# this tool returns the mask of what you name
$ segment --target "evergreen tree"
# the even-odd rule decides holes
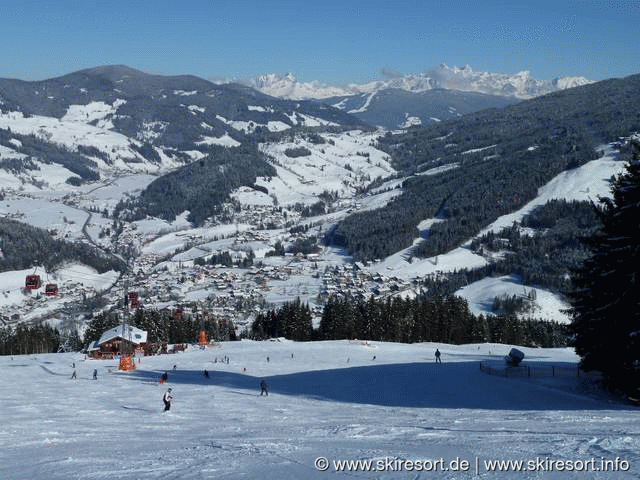
[[[572,329],[576,337],[576,351],[582,358],[582,364],[585,369],[601,371],[610,386],[618,388],[636,397],[640,394],[640,168],[640,145],[637,141],[633,146],[633,159],[627,164],[625,172],[615,178],[612,184],[612,199],[601,199],[599,214],[602,224],[601,230],[590,240],[591,255],[574,274],[574,292],[571,301]]]
[[[99,340],[102,334],[106,331],[120,324],[121,321],[117,313],[113,312],[103,312],[93,317],[90,321],[84,334],[84,344],[87,345],[92,342]]]

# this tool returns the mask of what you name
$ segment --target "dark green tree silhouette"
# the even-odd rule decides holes
[[[636,141],[632,143],[633,157],[626,167],[626,171],[612,181],[612,198],[601,199],[599,210],[602,227],[590,240],[591,255],[573,275],[574,290],[571,301],[572,329],[576,337],[576,351],[582,359],[584,369],[601,371],[609,385],[636,397],[640,394],[640,142]]]

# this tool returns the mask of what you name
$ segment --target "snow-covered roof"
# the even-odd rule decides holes
[[[126,326],[126,330],[123,332],[123,325],[119,325],[103,333],[98,342],[100,345],[115,338],[122,338],[136,344],[146,343],[147,339],[147,332],[136,327],[132,326]]]

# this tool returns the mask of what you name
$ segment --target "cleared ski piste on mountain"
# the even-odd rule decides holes
[[[117,372],[117,360],[85,360],[81,353],[0,357],[2,404],[0,412],[0,478],[5,479],[130,479],[253,478],[280,479],[325,478],[638,478],[640,467],[640,411],[601,392],[585,377],[504,378],[480,372],[480,361],[500,367],[511,346],[492,344],[456,346],[428,343],[411,345],[354,341],[299,343],[284,340],[259,342],[247,341],[223,343],[201,350],[195,346],[182,353],[142,358],[134,373]],[[577,358],[571,349],[520,349],[527,355],[523,363],[532,367],[546,365],[577,368]],[[533,462],[527,472],[488,472],[485,463],[496,460]],[[378,471],[337,472],[333,462],[342,460],[371,461]],[[547,471],[552,463],[572,461],[586,471]],[[170,413],[162,413],[162,395],[171,386],[174,399]],[[399,461],[422,461],[423,471],[399,467]],[[268,381],[269,397],[259,397],[261,378]],[[170,372],[166,386],[157,384],[163,371]],[[442,352],[442,365],[434,362],[436,347]],[[609,471],[590,471],[608,461]],[[317,469],[323,466],[320,456],[330,461],[327,471]],[[452,472],[457,463],[469,468]],[[78,378],[71,381],[74,361]],[[98,369],[98,380],[92,380],[93,369]]]
[[[477,234],[477,238],[489,232],[498,232],[519,222],[536,208],[554,199],[563,199],[569,201],[592,201],[597,204],[599,197],[611,197],[609,180],[624,171],[625,162],[618,160],[619,152],[611,145],[604,145],[598,148],[602,156],[577,168],[562,172],[538,190],[538,196],[516,211],[502,216]],[[569,324],[569,319],[565,311],[569,306],[564,299],[554,293],[527,285],[523,286],[515,275],[508,275],[496,279],[490,278],[484,279],[459,290],[455,294],[467,299],[472,312],[476,314],[494,314],[491,308],[495,296],[521,294],[525,291],[535,290],[537,295],[534,311],[525,315]],[[466,268],[470,269],[483,267],[488,263],[487,259],[470,250],[471,239],[457,248],[440,256],[422,259],[413,257],[411,246],[367,267],[368,271],[401,278],[418,278],[425,275],[450,272]],[[438,219],[427,219],[422,222],[426,234],[429,225]],[[415,239],[414,245],[422,241],[421,237]],[[535,234],[522,229],[523,234]]]

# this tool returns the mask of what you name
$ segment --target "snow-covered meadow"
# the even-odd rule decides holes
[[[378,177],[385,178],[395,173],[388,155],[372,146],[379,134],[354,131],[340,134],[326,134],[322,135],[326,143],[317,144],[303,138],[297,137],[292,141],[260,145],[263,151],[277,170],[277,176],[270,179],[260,178],[256,183],[261,186],[267,188],[271,196],[275,197],[280,205],[292,205],[296,203],[309,204],[317,203],[319,194],[326,192],[337,192],[340,198],[353,198],[358,187],[363,187]],[[286,155],[286,150],[303,147],[309,151],[308,155],[292,157]]]
[[[585,377],[508,378],[486,374],[478,369],[481,361],[500,367],[510,346],[490,344],[460,346],[343,341],[300,343],[280,341],[222,343],[203,350],[193,346],[183,353],[142,358],[134,373],[117,372],[115,360],[89,360],[79,353],[0,357],[2,402],[0,414],[0,472],[3,479],[234,479],[245,478],[288,479],[313,478],[570,478],[637,479],[640,466],[640,426],[637,409],[605,394]],[[488,472],[484,462],[495,460],[589,462],[598,468],[605,460],[628,468],[624,472],[566,471]],[[429,462],[437,471],[397,470],[336,472],[334,460],[370,461],[377,468],[398,460]],[[527,366],[555,365],[575,370],[577,359],[570,349],[523,349]],[[174,399],[170,413],[162,413],[162,394],[171,386]],[[469,462],[467,471],[444,471],[435,465],[442,459],[441,465],[451,469],[451,462]],[[268,397],[259,396],[259,379],[266,378],[270,389]],[[328,471],[319,471],[314,464],[320,456],[330,461]],[[166,369],[170,373],[167,386],[158,385],[158,378]],[[435,348],[442,352],[443,364],[434,363]],[[71,380],[74,362],[78,378]],[[208,379],[201,374],[205,368],[211,373]],[[93,369],[98,371],[98,380],[92,380]]]

